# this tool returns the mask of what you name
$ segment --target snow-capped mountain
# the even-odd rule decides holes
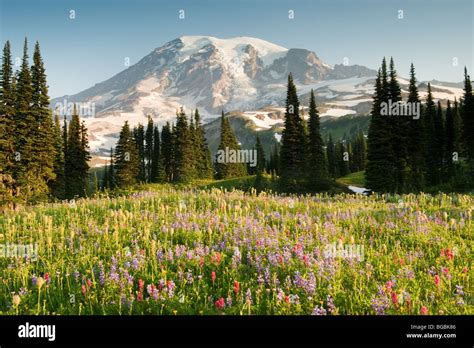
[[[80,103],[92,106],[93,113],[84,115],[90,134],[90,142],[92,151],[105,151],[115,145],[116,137],[125,119],[131,124],[146,123],[146,116],[151,115],[158,124],[173,120],[177,109],[182,106],[189,110],[197,107],[205,118],[219,115],[222,110],[246,112],[249,117],[260,115],[257,111],[267,107],[279,108],[284,105],[288,73],[292,73],[303,102],[311,89],[315,89],[321,116],[337,116],[369,112],[375,71],[359,65],[348,66],[342,65],[331,66],[322,61],[315,53],[304,49],[285,48],[257,38],[245,37],[222,39],[205,36],[183,36],[157,48],[138,62],[111,78],[77,94],[54,99],[51,104],[53,108],[65,103]],[[267,123],[279,123],[276,119],[263,121],[260,116],[259,124],[263,130]]]

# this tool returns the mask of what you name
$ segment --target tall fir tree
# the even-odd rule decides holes
[[[146,170],[145,147],[145,134],[144,127],[140,122],[137,127],[134,127],[133,132],[135,143],[137,147],[138,156],[139,160],[139,171],[136,179],[140,182],[146,182]]]
[[[34,193],[34,189],[31,186],[36,179],[29,170],[30,164],[34,159],[32,158],[34,143],[34,137],[30,136],[35,133],[35,127],[36,121],[31,111],[32,95],[33,91],[31,81],[31,74],[29,65],[28,48],[27,40],[25,37],[22,62],[16,83],[15,100],[15,151],[15,159],[15,172],[16,190],[22,201],[28,201]]]
[[[110,151],[110,158],[108,170],[107,175],[107,188],[112,189],[116,188],[117,184],[116,177],[115,172],[116,174],[115,167],[115,159],[114,161],[115,156],[113,148],[111,148]]]
[[[223,154],[227,151],[240,151],[240,146],[230,125],[228,118],[226,118],[222,110],[221,120],[220,141],[216,158],[215,164],[216,172],[216,179],[226,179],[230,178],[243,176],[247,174],[246,167],[244,163],[230,163],[226,161],[225,156],[219,154]]]
[[[213,168],[212,164],[211,153],[207,141],[204,127],[201,122],[200,115],[197,108],[194,113],[195,138],[195,142],[197,163],[197,176],[202,179],[211,179],[213,176]]]
[[[435,134],[436,132],[435,126],[437,115],[436,105],[433,99],[430,82],[428,83],[427,90],[427,94],[423,117],[425,146],[425,173],[427,186],[437,185],[440,179],[437,166],[438,161],[439,151]]]
[[[65,160],[65,194],[66,198],[71,199],[77,197],[86,197],[88,180],[88,171],[89,167],[87,162],[89,158],[89,155],[87,151],[87,139],[85,134],[85,127],[81,122],[78,114],[76,105],[74,105],[72,117],[67,130],[67,150]]]
[[[173,139],[173,135],[171,126],[168,121],[162,128],[161,137],[161,143],[160,166],[160,176],[163,181],[169,182],[173,181],[174,163]]]
[[[413,105],[420,105],[420,116],[408,118],[409,128],[407,133],[409,137],[409,141],[407,141],[407,163],[408,167],[407,182],[406,186],[408,191],[418,192],[424,189],[425,185],[425,175],[424,171],[425,165],[425,159],[424,155],[425,151],[425,136],[423,113],[416,83],[415,69],[412,62],[410,69],[409,93],[407,102]]]
[[[300,106],[295,85],[293,79],[291,72],[288,77],[288,81],[286,103],[284,129],[282,133],[280,159],[281,181],[281,186],[284,190],[291,191],[299,191],[304,186],[306,170],[306,148],[307,142],[304,122],[299,113]]]
[[[409,170],[407,161],[408,153],[408,148],[407,148],[409,140],[407,137],[410,129],[410,121],[409,117],[401,115],[393,115],[387,118],[391,127],[390,138],[386,140],[392,145],[392,151],[394,158],[394,192],[402,193],[407,190],[408,182],[407,184]],[[393,58],[391,57],[389,67],[389,82],[388,99],[394,104],[402,101],[401,90],[398,80]]]
[[[160,165],[161,161],[160,160],[161,156],[160,139],[160,135],[159,130],[157,126],[154,126],[153,133],[153,151],[151,159],[151,166],[150,181],[155,183],[159,181],[160,177]]]
[[[449,100],[447,102],[446,116],[445,131],[445,167],[446,165],[445,172],[446,178],[449,179],[453,178],[456,174],[456,170],[458,166],[459,157],[461,152],[461,137],[462,125],[458,109],[458,104],[456,98],[454,104],[454,109],[451,108],[451,104]]]
[[[31,68],[32,94],[32,102],[31,111],[36,121],[34,129],[34,133],[30,135],[34,143],[32,155],[34,159],[31,163],[29,170],[33,172],[36,178],[36,189],[38,198],[42,197],[45,198],[49,192],[48,184],[54,182],[56,177],[55,168],[56,151],[53,120],[51,111],[49,108],[49,99],[44,64],[41,56],[39,43],[36,41],[33,57],[33,64]]]
[[[13,75],[11,53],[10,42],[8,41],[4,45],[2,60],[2,66],[0,72],[0,207],[13,201],[16,194],[14,182],[15,158],[15,138],[14,140],[15,128],[14,118],[15,112],[15,105],[13,79]]]
[[[474,98],[471,79],[468,73],[466,67],[464,70],[464,92],[462,101],[461,106],[461,110],[463,126],[462,140],[465,151],[465,155],[467,159],[468,165],[468,171],[466,179],[471,185],[474,184],[474,114]]]
[[[323,146],[324,146],[320,131],[320,123],[318,110],[317,110],[315,98],[313,89],[311,90],[309,107],[308,136],[308,177],[309,187],[312,189],[323,189],[328,188],[329,181],[328,180],[328,174],[326,158]]]
[[[140,169],[140,160],[138,151],[133,134],[132,133],[129,126],[128,121],[125,121],[120,133],[118,142],[116,146],[114,158],[114,164],[116,183],[117,187],[127,187],[136,184]]]
[[[337,163],[335,149],[335,145],[332,136],[330,132],[329,137],[327,142],[326,153],[327,153],[328,169],[329,174],[332,178],[336,178],[339,176],[337,167]]]
[[[145,149],[144,147],[145,155],[146,182],[151,182],[152,174],[154,147],[154,123],[152,118],[148,115],[148,121],[146,130],[145,135]]]
[[[382,66],[377,75],[376,79],[374,95],[368,134],[367,149],[367,163],[365,175],[367,187],[376,192],[393,192],[395,189],[395,176],[394,157],[392,144],[388,141],[391,137],[391,132],[390,123],[387,116],[381,115],[381,103],[388,103],[389,90],[388,86],[386,62],[384,57],[382,62]]]
[[[173,180],[176,182],[189,182],[196,177],[196,173],[194,164],[193,153],[194,153],[192,135],[191,131],[188,125],[187,118],[183,108],[182,107],[177,114],[177,118],[174,135],[174,169]]]
[[[55,176],[55,180],[50,182],[50,190],[52,195],[57,198],[61,199],[65,198],[65,163],[64,152],[63,139],[61,129],[60,121],[58,115],[56,114],[54,119],[55,123],[54,122],[53,142],[55,149],[54,170]]]

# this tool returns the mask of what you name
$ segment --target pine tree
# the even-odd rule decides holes
[[[53,142],[55,148],[54,171],[56,177],[55,180],[50,182],[50,190],[53,196],[57,198],[61,199],[65,198],[65,164],[63,140],[61,132],[61,128],[59,119],[58,115],[55,115],[54,131],[54,135]]]
[[[177,113],[177,120],[175,129],[174,148],[174,171],[173,178],[175,182],[189,182],[196,177],[196,173],[194,165],[193,154],[194,154],[192,134],[188,126],[186,115],[183,108]]]
[[[195,137],[195,141],[197,164],[197,174],[200,179],[211,179],[213,176],[213,168],[212,163],[211,154],[206,138],[205,134],[205,130],[202,124],[200,119],[200,115],[198,109],[196,109],[194,115]]]
[[[89,167],[88,162],[90,156],[88,152],[88,144],[86,130],[84,124],[81,124],[80,118],[77,112],[76,104],[74,106],[73,113],[67,132],[67,150],[65,160],[65,192],[66,198],[71,199],[77,197],[83,197],[87,194],[88,174]]]
[[[395,189],[395,174],[393,148],[390,142],[391,134],[390,123],[387,116],[381,115],[381,102],[388,102],[389,91],[385,57],[382,62],[382,67],[378,72],[375,85],[375,91],[368,134],[367,151],[366,184],[368,188],[376,192],[393,192]]]
[[[160,167],[162,180],[169,182],[173,181],[174,164],[173,141],[173,135],[171,127],[168,121],[165,126],[163,126],[161,134],[161,147],[160,160],[161,164]]]
[[[103,190],[107,190],[105,189],[109,188],[108,178],[109,176],[108,172],[109,170],[107,162],[104,167],[103,176],[102,174],[101,189]]]
[[[314,189],[328,188],[328,175],[326,158],[324,153],[323,142],[320,132],[320,123],[318,111],[316,107],[314,92],[315,91],[311,90],[309,108],[309,119],[308,126],[309,130],[308,141],[308,151],[309,155],[308,160],[308,177],[309,187]]]
[[[155,183],[159,181],[160,177],[160,158],[161,154],[160,143],[160,134],[157,126],[155,126],[153,132],[153,151],[151,161],[151,174],[150,181]]]
[[[435,134],[436,132],[435,128],[436,110],[436,106],[433,100],[430,82],[427,88],[428,93],[426,99],[423,118],[425,135],[424,134],[425,142],[425,149],[426,175],[425,173],[427,186],[437,185],[439,182],[438,167],[437,167],[439,151],[437,153],[437,143]]]
[[[465,67],[464,75],[465,79],[464,84],[464,94],[463,99],[461,105],[461,109],[463,125],[463,134],[462,132],[463,139],[463,143],[468,164],[468,172],[465,181],[470,183],[470,184],[474,183],[474,112],[474,97],[473,93],[471,80]]]
[[[228,119],[224,116],[224,112],[222,111],[221,119],[220,140],[216,157],[215,165],[216,169],[216,179],[224,179],[243,176],[247,175],[245,165],[242,163],[230,163],[225,161],[224,156],[219,155],[227,151],[236,151],[240,150],[240,146],[233,132]]]
[[[16,160],[15,172],[16,188],[17,192],[23,201],[30,201],[36,193],[35,184],[37,178],[30,169],[34,164],[33,152],[36,129],[36,119],[31,111],[32,97],[33,91],[29,64],[27,40],[25,37],[22,63],[16,84],[15,103],[15,138]]]
[[[451,104],[449,100],[447,102],[446,116],[445,139],[445,163],[446,167],[445,172],[447,178],[449,179],[454,177],[456,173],[457,163],[461,151],[461,121],[460,116],[458,110],[458,105],[457,100],[455,100],[454,109],[451,108]]]
[[[424,122],[423,113],[420,106],[420,113],[419,117],[411,117],[409,120],[409,131],[408,129],[409,140],[407,143],[407,163],[408,167],[407,182],[407,190],[418,192],[424,189],[425,183],[425,175],[424,171],[425,163],[424,152],[425,154]],[[407,102],[413,105],[420,105],[420,101],[417,85],[416,84],[415,69],[412,63],[410,69],[409,93]]]
[[[2,67],[0,71],[0,206],[4,205],[13,200],[16,192],[14,182],[14,176],[15,162],[14,164],[15,141],[14,137],[15,131],[14,117],[15,113],[14,86],[12,86],[13,73],[10,46],[10,42],[6,41],[3,51]]]
[[[349,174],[349,163],[350,157],[348,156],[348,152],[346,147],[343,141],[341,141],[336,144],[335,149],[336,161],[337,159],[338,172],[340,176],[345,176]]]
[[[40,51],[39,43],[36,42],[33,58],[33,65],[31,68],[31,76],[33,93],[32,94],[32,105],[31,110],[36,121],[34,133],[29,135],[34,140],[33,153],[32,153],[34,160],[28,170],[33,171],[36,178],[36,189],[38,197],[44,197],[48,194],[49,190],[48,184],[53,182],[56,178],[55,169],[56,150],[54,133],[55,134],[52,115],[49,106],[48,85],[47,87],[46,76],[44,66]]]
[[[408,116],[395,115],[388,117],[391,129],[390,138],[386,140],[392,145],[392,152],[394,156],[394,180],[394,192],[402,193],[406,191],[408,186],[407,179],[409,169],[407,161],[408,154],[408,150],[407,148],[409,140],[407,136],[410,129],[410,120]],[[395,69],[393,58],[391,58],[389,68],[389,74],[390,78],[389,83],[388,98],[392,103],[396,103],[402,101],[400,84],[398,82],[397,73]]]
[[[295,85],[291,72],[288,77],[288,82],[285,117],[284,129],[282,133],[280,159],[281,181],[281,185],[284,190],[293,191],[299,191],[305,180],[306,156],[306,143],[307,145],[304,122],[299,113],[299,102]]]
[[[137,147],[138,156],[139,160],[139,171],[136,179],[140,182],[146,182],[146,170],[145,147],[145,133],[143,125],[140,122],[137,127],[134,127],[133,132],[135,143]]]
[[[112,189],[116,188],[117,184],[115,173],[115,169],[114,152],[112,147],[110,150],[110,162],[107,174],[107,188]]]
[[[140,159],[136,143],[127,121],[126,121],[121,130],[115,151],[114,164],[116,183],[117,187],[127,187],[136,184],[140,169]]]
[[[328,169],[329,175],[333,178],[337,178],[339,175],[337,164],[335,149],[335,145],[333,141],[332,136],[333,135],[329,134],[329,139],[328,139],[326,152],[327,152]]]
[[[152,164],[154,149],[154,143],[153,139],[154,133],[154,125],[153,120],[150,115],[149,117],[148,115],[148,122],[145,135],[145,156],[146,176],[146,180],[147,182],[151,182],[152,174],[152,170],[153,164]]]

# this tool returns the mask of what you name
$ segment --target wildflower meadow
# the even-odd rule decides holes
[[[460,194],[420,195],[331,195],[284,196],[268,193],[179,188],[163,185],[150,185],[146,190],[119,197],[105,197],[20,208],[0,216],[0,242],[3,254],[0,260],[0,314],[81,315],[122,314],[204,315],[213,314],[240,315],[392,315],[474,314],[472,295],[473,196]],[[25,255],[11,256],[12,247],[33,245]]]

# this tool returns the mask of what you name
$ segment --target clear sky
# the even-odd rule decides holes
[[[348,57],[350,64],[360,64],[374,69],[379,66],[382,56],[393,56],[399,73],[407,77],[410,63],[414,62],[419,80],[462,81],[464,65],[472,73],[474,52],[473,43],[473,0],[241,0],[11,0],[0,0],[0,37],[3,45],[6,40],[11,40],[14,57],[20,57],[24,38],[28,37],[32,49],[35,40],[40,41],[52,97],[76,93],[108,78],[123,70],[126,56],[132,65],[156,48],[171,40],[183,35],[207,35],[225,38],[240,36],[257,37],[290,48],[305,48],[313,51],[328,64],[342,63],[344,57]],[[185,19],[178,19],[181,8],[185,11]],[[294,10],[294,19],[288,19],[288,10]],[[75,19],[70,19],[70,9],[75,11]],[[399,19],[399,10],[403,10],[403,19]],[[453,58],[457,58],[458,66],[453,66]]]

